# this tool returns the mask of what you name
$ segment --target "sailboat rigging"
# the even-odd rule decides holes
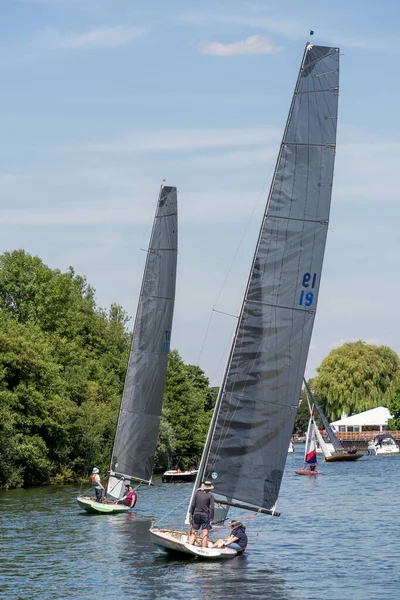
[[[92,497],[82,496],[77,498],[78,504],[87,511],[101,513],[122,512],[128,510],[127,506],[115,503],[122,495],[125,480],[134,480],[150,484],[160,422],[168,359],[175,298],[177,255],[177,191],[175,187],[162,185],[159,194],[138,304],[127,370],[110,465],[110,471],[105,502],[95,502]]]
[[[315,436],[315,431],[316,427],[314,419],[314,410],[310,410],[310,417],[307,431],[304,458],[304,465],[303,469],[299,469],[295,471],[296,474],[303,475],[314,475],[321,474],[316,470],[317,462],[317,456]],[[308,464],[309,469],[305,469]]]
[[[315,425],[315,434],[325,457],[325,461],[330,462],[338,462],[349,461],[354,462],[363,456],[364,454],[346,450],[341,442],[336,436],[331,427],[321,407],[313,395],[309,386],[305,380],[304,381],[307,393],[315,407],[323,424],[333,450],[325,443],[317,427]]]
[[[277,501],[297,409],[315,315],[329,218],[335,151],[338,95],[339,49],[308,44],[305,49],[282,141],[228,362],[214,410],[188,512],[196,491],[204,480],[210,479],[214,485],[216,499],[226,515],[230,507],[277,516]],[[177,551],[209,558],[227,558],[237,553],[230,548],[199,548],[188,543],[188,532],[153,527],[150,531],[153,543],[167,551]]]

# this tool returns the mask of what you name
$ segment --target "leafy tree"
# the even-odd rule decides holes
[[[190,368],[186,366],[176,350],[170,352],[164,399],[165,406],[168,411],[168,420],[172,427],[176,441],[175,449],[177,454],[183,455],[183,466],[187,466],[185,462],[190,462],[190,455],[201,455],[211,415],[205,412],[207,389],[203,383],[198,383],[203,379],[199,372],[198,367]],[[193,371],[198,375],[193,379]]]
[[[302,390],[300,394],[299,406],[298,409],[293,433],[300,435],[302,435],[307,431],[308,424],[310,417],[310,413],[308,404],[305,390]]]
[[[128,316],[121,306],[114,304],[106,311],[96,306],[93,288],[71,268],[65,273],[51,269],[37,257],[32,257],[22,249],[0,255],[0,488],[75,481],[85,475],[94,464],[106,472],[111,454],[128,359],[131,337],[127,330]],[[168,368],[165,397],[155,464],[156,469],[166,468],[169,458],[174,452],[200,455],[215,398],[215,390],[209,388],[208,379],[199,367],[184,364],[177,351],[171,351]]]
[[[359,341],[354,343],[346,343],[330,352],[317,369],[318,375],[312,381],[312,387],[322,401],[328,418],[332,420],[340,417],[343,412],[349,414],[356,413],[382,405],[387,407],[390,402],[390,393],[400,374],[400,361],[398,356],[391,348],[384,346],[376,346]]]

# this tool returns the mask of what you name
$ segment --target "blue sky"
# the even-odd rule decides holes
[[[314,29],[313,43],[342,47],[337,154],[330,226],[316,320],[306,373],[310,377],[331,348],[355,339],[385,344],[400,352],[398,317],[399,184],[400,156],[399,103],[400,7],[396,0],[277,1],[189,0],[3,0],[0,27],[0,73],[3,85],[0,100],[2,143],[0,147],[0,252],[21,247],[39,256],[52,267],[65,270],[70,264],[96,288],[100,307],[118,301],[134,316],[151,223],[160,181],[164,178],[179,189],[180,243],[177,296],[172,344],[188,362],[199,363],[216,385],[221,377],[236,320],[211,309],[238,314],[271,176],[304,47],[310,29]]]

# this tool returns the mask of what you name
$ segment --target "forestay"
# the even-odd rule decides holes
[[[307,45],[282,142],[231,353],[207,441],[197,483],[204,478],[212,478],[216,494],[227,497],[229,505],[241,500],[248,505],[273,511],[277,500],[297,409],[315,315],[329,218],[335,151],[338,97],[339,53],[337,48]]]
[[[128,366],[111,462],[111,473],[115,472],[124,476],[149,482],[151,479],[160,421],[168,358],[174,305],[177,255],[177,188],[164,186],[160,191],[148,252],[136,317]]]

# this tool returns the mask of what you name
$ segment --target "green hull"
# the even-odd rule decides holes
[[[80,507],[90,513],[99,514],[111,514],[126,513],[129,509],[129,507],[121,504],[104,504],[97,502],[91,498],[87,497],[78,497],[77,501]]]

